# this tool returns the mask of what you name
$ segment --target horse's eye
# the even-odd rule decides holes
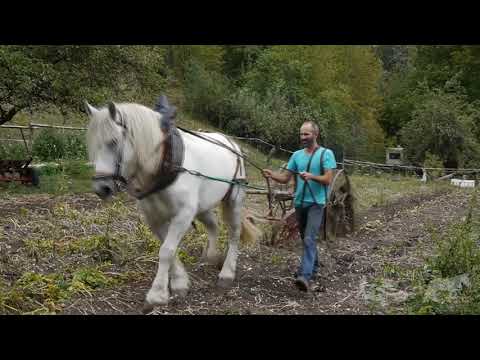
[[[111,140],[113,141],[110,141],[107,145],[108,148],[112,150],[115,150],[116,149],[118,144],[116,140]]]

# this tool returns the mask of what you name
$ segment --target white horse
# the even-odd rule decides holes
[[[90,119],[87,136],[90,161],[95,165],[94,192],[105,201],[116,193],[116,179],[126,183],[128,193],[138,198],[138,206],[152,231],[163,243],[159,252],[158,271],[151,287],[146,296],[145,311],[150,311],[155,306],[167,304],[169,299],[169,285],[172,292],[183,297],[187,294],[190,284],[188,275],[176,254],[179,243],[196,218],[204,224],[208,234],[208,244],[203,254],[209,263],[216,264],[223,258],[217,249],[218,228],[214,208],[223,203],[223,217],[229,229],[228,251],[216,285],[227,289],[235,279],[240,236],[251,242],[256,236],[254,229],[242,213],[245,191],[241,185],[212,180],[200,175],[231,181],[246,174],[243,159],[230,150],[189,133],[174,128],[174,110],[163,96],[159,113],[139,104],[111,104],[98,110],[86,102],[86,109]],[[163,165],[172,158],[169,137],[172,130],[183,139],[184,147],[183,171],[173,173],[179,177],[171,179],[172,172],[162,174]],[[240,153],[240,148],[225,136],[217,133],[198,134],[221,143]]]

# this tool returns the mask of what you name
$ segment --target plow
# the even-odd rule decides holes
[[[14,182],[27,185],[39,186],[39,174],[37,170],[30,165],[33,159],[32,155],[31,146],[29,148],[23,130],[28,128],[27,127],[17,126],[10,126],[2,125],[2,128],[20,129],[20,130],[27,154],[26,159],[19,160],[7,159],[0,159],[0,182],[14,183]]]
[[[248,190],[246,194],[255,196],[262,195],[269,197],[271,204],[270,210],[266,216],[260,216],[248,210],[250,219],[253,222],[269,223],[272,227],[272,232],[267,241],[271,246],[278,247],[290,247],[301,240],[296,219],[295,210],[293,206],[293,189],[284,185],[280,185],[269,190]],[[346,236],[354,231],[355,223],[354,198],[351,183],[345,169],[334,170],[334,180],[329,188],[327,205],[325,211],[325,219],[324,223],[325,231],[322,232],[324,239],[329,246],[335,242],[338,237]]]
[[[23,184],[31,184],[35,186],[39,186],[39,176],[37,170],[34,168],[29,166],[32,160],[31,158],[26,160],[0,160],[0,182],[17,182]]]

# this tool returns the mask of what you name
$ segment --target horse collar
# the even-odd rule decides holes
[[[183,166],[184,156],[184,142],[177,128],[173,127],[168,131],[165,143],[164,154],[162,163],[156,177],[158,179],[150,190],[135,196],[139,201],[155,193],[163,190],[175,182],[178,177],[180,170]]]

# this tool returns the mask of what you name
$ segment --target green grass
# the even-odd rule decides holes
[[[398,180],[393,180],[390,175],[380,176],[358,175],[351,175],[350,177],[354,193],[359,210],[365,210],[372,207],[380,207],[397,200],[415,195],[427,194],[434,193],[438,191],[445,192],[453,189],[448,182],[431,183],[424,185],[418,178],[401,176]]]
[[[92,183],[91,178],[93,175],[93,168],[86,163],[86,161],[80,160],[63,160],[56,163],[51,163],[38,169],[40,177],[40,182],[39,186],[23,185],[17,182],[9,182],[11,183],[0,182],[0,191],[4,192],[7,196],[10,194],[56,194],[81,193],[90,192],[92,188]]]
[[[78,296],[90,296],[97,290],[110,288],[139,277],[144,274],[140,266],[145,260],[152,261],[158,256],[158,240],[154,242],[153,235],[144,225],[135,209],[124,204],[124,195],[103,207],[87,210],[78,209],[61,199],[48,211],[37,212],[26,210],[16,222],[23,235],[11,235],[20,246],[17,251],[15,259],[6,260],[6,266],[10,266],[15,278],[0,276],[0,313],[17,314],[52,314],[61,312],[65,306]]]
[[[384,312],[395,314],[433,315],[438,314],[480,314],[480,222],[479,218],[480,210],[477,201],[478,192],[474,191],[472,195],[467,216],[461,220],[449,226],[445,231],[439,232],[437,228],[431,227],[429,231],[431,240],[426,243],[418,245],[415,265],[393,264],[385,263],[375,282],[390,282],[396,284],[402,283],[409,293],[406,302],[398,305],[389,304],[386,308],[380,309]],[[372,311],[379,310],[378,305],[372,304]]]
[[[76,268],[73,272],[61,272],[46,274],[31,272],[26,272],[10,286],[0,283],[0,313],[27,314],[54,314],[60,312],[66,302],[76,295],[83,294],[91,295],[93,291],[103,288],[107,288],[119,283],[119,280],[105,273],[105,271],[109,268],[109,264],[101,264],[94,266],[84,266]]]

